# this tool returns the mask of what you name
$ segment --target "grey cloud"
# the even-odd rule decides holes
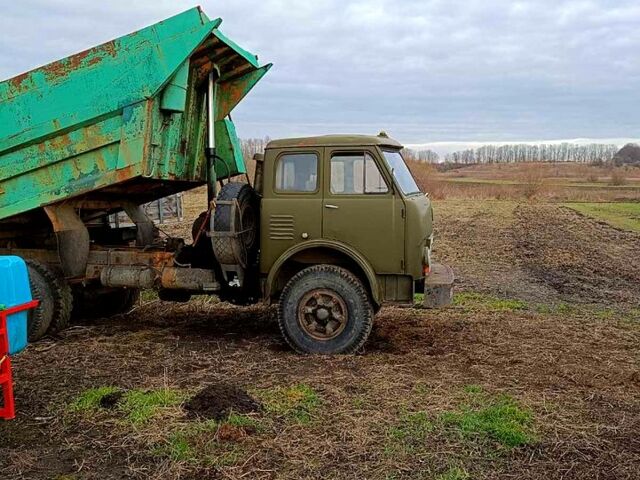
[[[640,124],[640,65],[636,58],[640,45],[640,6],[634,1],[514,1],[378,0],[356,1],[322,0],[307,2],[277,0],[203,1],[203,8],[210,17],[223,17],[223,30],[236,41],[276,66],[233,114],[241,136],[287,136],[340,131],[373,132],[383,128],[408,143],[444,140],[499,140],[579,137],[637,137]],[[166,0],[91,2],[76,0],[28,0],[5,5],[0,24],[0,76],[6,77],[123,34],[189,8],[191,3]]]

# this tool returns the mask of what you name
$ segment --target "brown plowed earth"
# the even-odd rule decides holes
[[[521,266],[531,273],[537,280],[551,287],[560,294],[578,302],[640,304],[640,234],[622,231],[607,224],[581,215],[570,209],[551,205],[542,206],[520,205],[515,210],[514,238],[516,254]]]
[[[437,229],[436,256],[453,266],[457,279],[457,284],[461,289],[488,293],[503,297],[543,303],[571,302],[634,306],[640,305],[640,234],[619,230],[607,224],[579,214],[571,209],[553,204],[456,201],[437,217]]]
[[[74,327],[32,346],[14,359],[18,419],[0,423],[0,478],[5,479],[113,479],[253,478],[322,479],[434,479],[453,465],[462,466],[475,479],[635,479],[640,467],[640,323],[621,315],[597,315],[603,308],[619,308],[626,313],[635,306],[638,236],[621,232],[556,206],[502,202],[439,202],[436,211],[438,225],[437,256],[455,268],[459,289],[530,301],[531,308],[521,311],[500,311],[489,307],[457,306],[437,312],[385,307],[376,317],[374,329],[362,355],[324,357],[293,354],[279,334],[274,308],[240,308],[199,299],[187,305],[150,301],[127,314]],[[153,454],[136,429],[123,431],[112,408],[85,420],[69,412],[68,405],[88,388],[110,385],[125,389],[179,388],[194,395],[209,386],[231,385],[237,395],[259,398],[258,391],[304,383],[317,392],[322,402],[312,422],[300,425],[279,417],[265,421],[269,413],[259,409],[250,414],[264,427],[246,435],[229,427],[218,432],[218,441],[240,453],[236,463],[215,467],[174,462]],[[435,429],[411,452],[389,454],[389,432],[403,412],[425,411],[434,422],[442,412],[455,410],[464,399],[466,385],[480,385],[488,395],[509,394],[535,414],[536,444],[493,455],[458,436]],[[579,303],[583,310],[540,314],[533,303]],[[201,408],[225,395],[220,390],[202,395]],[[179,422],[197,421],[182,407]],[[607,265],[618,280],[606,281]],[[160,420],[165,423],[177,420],[170,416]]]

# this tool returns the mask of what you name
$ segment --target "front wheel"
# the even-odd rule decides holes
[[[302,270],[289,280],[281,295],[278,313],[278,320],[281,331],[286,341],[292,348],[301,353],[320,354],[348,354],[357,352],[366,341],[372,329],[374,312],[366,290],[361,281],[345,268],[329,265],[317,265]]]

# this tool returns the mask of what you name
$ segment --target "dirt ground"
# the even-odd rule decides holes
[[[373,334],[359,356],[305,357],[291,352],[280,337],[272,308],[238,308],[204,299],[184,305],[165,304],[149,296],[129,314],[78,325],[30,347],[14,361],[18,419],[0,424],[0,479],[233,478],[444,479],[638,479],[640,461],[640,235],[614,229],[558,205],[491,201],[443,201],[436,203],[437,257],[452,266],[458,275],[456,305],[440,312],[386,307],[378,314]],[[444,421],[465,408],[471,394],[485,400],[507,395],[530,414],[531,436],[513,449],[495,442],[498,432],[486,438]],[[179,393],[148,419],[134,420],[118,396],[155,390]],[[109,386],[121,393],[91,410],[81,410],[78,401],[87,390]],[[215,423],[235,412],[243,415]]]

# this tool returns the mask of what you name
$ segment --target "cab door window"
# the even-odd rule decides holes
[[[278,192],[315,192],[318,188],[318,156],[314,153],[288,153],[279,157],[276,164],[275,189]]]
[[[330,190],[331,194],[339,195],[362,194],[379,194],[388,192],[388,187],[375,162],[371,155],[365,152],[345,152],[341,153],[334,153],[331,158],[330,165]]]

